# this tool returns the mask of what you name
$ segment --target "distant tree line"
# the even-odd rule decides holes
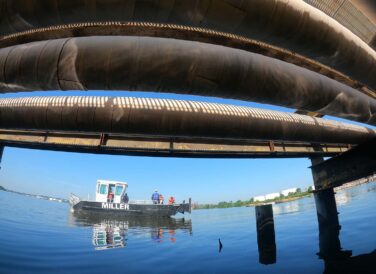
[[[218,203],[219,204],[195,204],[194,210],[195,209],[201,209],[222,208],[227,208],[236,207],[249,206],[266,203],[273,202],[280,202],[287,201],[290,199],[299,198],[305,196],[310,195],[312,191],[312,187],[310,186],[307,190],[302,192],[300,188],[297,188],[296,192],[293,193],[291,192],[286,195],[281,194],[280,196],[273,199],[269,199],[261,202],[256,201],[255,203],[254,198],[252,198],[244,201],[238,200],[234,202],[233,201],[227,202],[223,201]]]
[[[236,202],[230,201],[231,202],[222,201],[217,204],[199,204],[195,206],[195,209],[202,209],[219,208],[223,208],[240,207],[245,206],[250,204],[253,203],[253,198],[249,199],[251,200],[242,201],[240,200],[234,201]]]

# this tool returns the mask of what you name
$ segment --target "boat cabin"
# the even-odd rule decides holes
[[[122,197],[125,193],[128,185],[124,182],[114,181],[102,180],[98,180],[96,186],[96,202],[106,202],[108,201],[109,193],[112,193],[113,200],[111,201],[114,203],[120,203]]]

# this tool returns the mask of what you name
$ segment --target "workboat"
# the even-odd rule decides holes
[[[126,195],[128,184],[124,182],[102,180],[98,180],[96,184],[96,190],[95,201],[81,200],[78,196],[71,194],[69,201],[72,212],[82,212],[105,215],[107,216],[111,215],[122,216],[136,216],[138,215],[142,216],[169,217],[179,213],[191,212],[191,198],[188,203],[183,202],[179,204],[174,203],[172,204],[155,204],[150,200],[137,200],[126,202],[128,203],[122,201],[123,196]]]

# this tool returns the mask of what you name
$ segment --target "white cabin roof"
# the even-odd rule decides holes
[[[107,184],[107,185],[112,184],[116,184],[120,185],[119,184],[128,186],[129,185],[125,182],[117,181],[108,180],[104,180],[100,179],[101,180],[97,180],[97,185],[98,183],[103,184]]]

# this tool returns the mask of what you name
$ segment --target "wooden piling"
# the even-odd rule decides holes
[[[265,205],[255,206],[256,219],[257,233],[257,237],[259,256],[259,262],[263,264],[274,264],[276,261],[276,248],[275,237],[274,222],[272,204]]]

